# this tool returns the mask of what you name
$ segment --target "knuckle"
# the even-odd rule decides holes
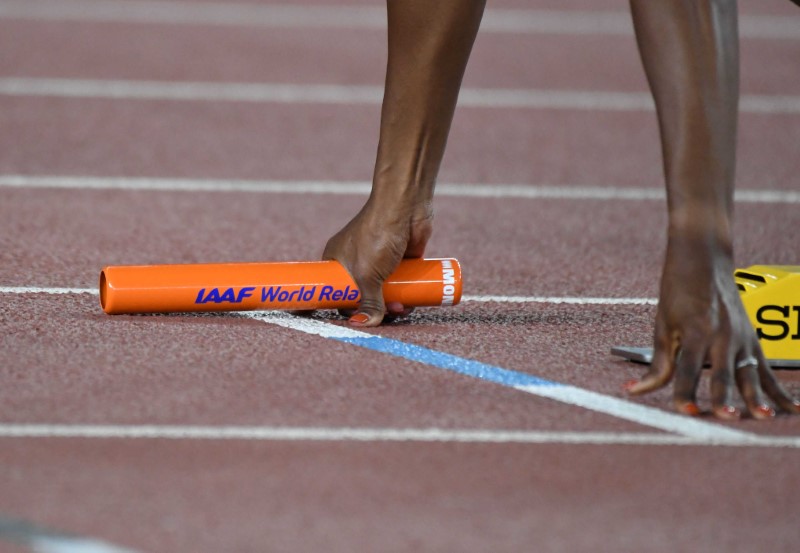
[[[365,296],[362,300],[359,305],[359,311],[364,312],[375,314],[383,314],[384,310],[384,306],[382,298],[378,299],[371,297],[367,297]]]

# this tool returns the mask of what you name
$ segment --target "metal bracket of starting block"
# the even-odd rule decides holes
[[[653,351],[651,347],[643,347],[616,346],[611,348],[611,354],[632,362],[644,364],[652,364]],[[786,369],[795,370],[800,369],[800,359],[787,360],[785,359],[767,359],[773,369]]]

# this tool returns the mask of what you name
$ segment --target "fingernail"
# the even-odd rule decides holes
[[[756,407],[754,415],[758,418],[772,418],[776,416],[775,410],[767,405],[761,405]]]
[[[639,381],[634,379],[624,383],[622,387],[623,387],[624,390],[629,391],[634,388],[639,384]]]
[[[738,409],[733,406],[729,405],[725,405],[718,410],[719,414],[726,418],[731,418],[731,419],[740,417],[740,413]]]
[[[364,313],[356,313],[349,318],[348,323],[358,326],[366,324],[370,318],[368,314]]]
[[[685,414],[693,417],[700,416],[702,412],[696,403],[691,402],[687,402],[679,407],[679,410]]]

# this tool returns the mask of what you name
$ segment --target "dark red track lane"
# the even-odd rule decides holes
[[[700,448],[487,445],[453,444],[366,444],[52,440],[4,440],[0,462],[16,469],[0,473],[1,507],[46,523],[153,553],[287,551],[458,551],[462,552],[577,551],[653,552],[690,551],[794,551],[797,534],[798,486],[797,451]]]
[[[386,30],[320,29],[299,33],[297,29],[243,28],[220,26],[142,25],[123,23],[69,23],[15,20],[0,20],[0,49],[6,53],[0,60],[0,75],[20,77],[127,79],[142,80],[263,82],[320,84],[383,84],[386,59]],[[505,33],[480,33],[465,78],[465,87],[648,91],[633,35],[625,36],[553,35]],[[796,78],[794,61],[800,56],[800,40],[744,39],[741,47],[743,94],[800,94],[800,81]]]
[[[28,174],[270,179],[371,180],[379,120],[379,106],[332,106],[191,102],[80,100],[0,97],[0,174]],[[440,182],[585,185],[590,186],[660,186],[663,181],[655,113],[642,112],[505,110],[471,108],[458,110],[440,176]],[[794,190],[800,189],[800,161],[794,146],[800,142],[800,115],[742,115],[739,145],[738,181],[741,188],[772,188]]]

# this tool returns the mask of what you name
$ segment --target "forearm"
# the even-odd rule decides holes
[[[731,226],[733,199],[737,115],[739,91],[737,21],[735,0],[631,0],[638,44],[650,86],[656,102],[661,138],[668,199],[670,240],[690,241],[694,247],[711,247],[730,253],[732,239]]]
[[[389,53],[378,152],[373,181],[373,192],[369,202],[379,205],[379,210],[386,212],[388,206],[424,210],[429,208],[439,168],[443,155],[464,71],[482,16],[485,0],[388,0],[389,27]]]

